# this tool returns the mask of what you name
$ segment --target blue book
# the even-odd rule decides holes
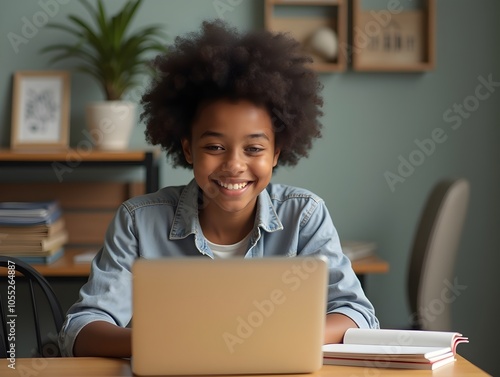
[[[29,225],[50,224],[61,218],[62,212],[58,200],[52,200],[50,201],[26,202],[0,202],[0,225]]]
[[[32,264],[48,264],[52,263],[56,261],[62,257],[64,253],[64,248],[61,248],[54,253],[50,255],[38,256],[23,256],[11,255],[27,263]]]

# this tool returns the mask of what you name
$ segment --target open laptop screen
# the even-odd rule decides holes
[[[321,368],[327,293],[327,263],[325,259],[309,257],[211,260],[207,258],[194,257],[180,259],[138,260],[133,267],[133,291],[132,366],[134,373],[141,375],[292,373],[307,373]]]

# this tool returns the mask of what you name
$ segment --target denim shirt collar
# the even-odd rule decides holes
[[[193,233],[197,239],[197,243],[201,242],[201,246],[205,245],[205,241],[203,237],[198,215],[199,203],[199,187],[194,179],[182,190],[179,200],[177,208],[175,213],[169,238],[172,240],[185,238]],[[283,230],[283,226],[275,210],[267,190],[263,190],[258,196],[256,218],[253,233],[258,232],[257,227],[267,232],[273,232]]]

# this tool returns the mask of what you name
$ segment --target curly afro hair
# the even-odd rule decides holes
[[[201,104],[220,99],[245,100],[266,108],[272,120],[275,133],[276,147],[281,149],[278,165],[296,165],[300,157],[307,157],[314,138],[321,137],[321,124],[318,119],[322,115],[321,108],[323,100],[319,93],[322,88],[315,73],[307,65],[312,59],[303,53],[298,42],[286,33],[274,34],[267,31],[255,31],[243,34],[220,20],[203,22],[200,32],[190,33],[183,37],[177,37],[167,53],[156,58],[153,63],[158,74],[142,98],[143,112],[141,116],[147,127],[145,133],[147,141],[154,145],[161,145],[175,167],[193,168],[185,159],[182,148],[181,139],[190,137],[191,126]]]

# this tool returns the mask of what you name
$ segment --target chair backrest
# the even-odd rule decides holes
[[[440,181],[433,189],[428,198],[420,218],[419,224],[415,235],[409,267],[407,285],[409,302],[412,315],[413,328],[425,330],[451,331],[451,304],[456,298],[453,289],[455,260],[468,207],[470,188],[468,180],[461,178]]]
[[[57,344],[57,339],[52,339],[44,343],[41,330],[41,304],[44,303],[49,307],[57,335],[61,329],[64,321],[64,313],[54,291],[48,282],[41,274],[28,264],[16,258],[5,256],[0,256],[0,266],[5,268],[0,274],[1,282],[6,283],[6,287],[2,286],[2,293],[7,293],[0,297],[0,358],[8,358],[10,353],[10,345],[12,342],[12,335],[18,342],[22,335],[21,332],[24,328],[19,323],[19,319],[26,316],[18,311],[20,304],[29,301],[32,309],[32,318],[34,322],[35,335],[37,347],[37,354],[31,356],[36,357],[52,357],[61,356]],[[29,297],[21,297],[18,283],[22,281],[26,280],[29,291]],[[43,291],[44,301],[36,295]]]

